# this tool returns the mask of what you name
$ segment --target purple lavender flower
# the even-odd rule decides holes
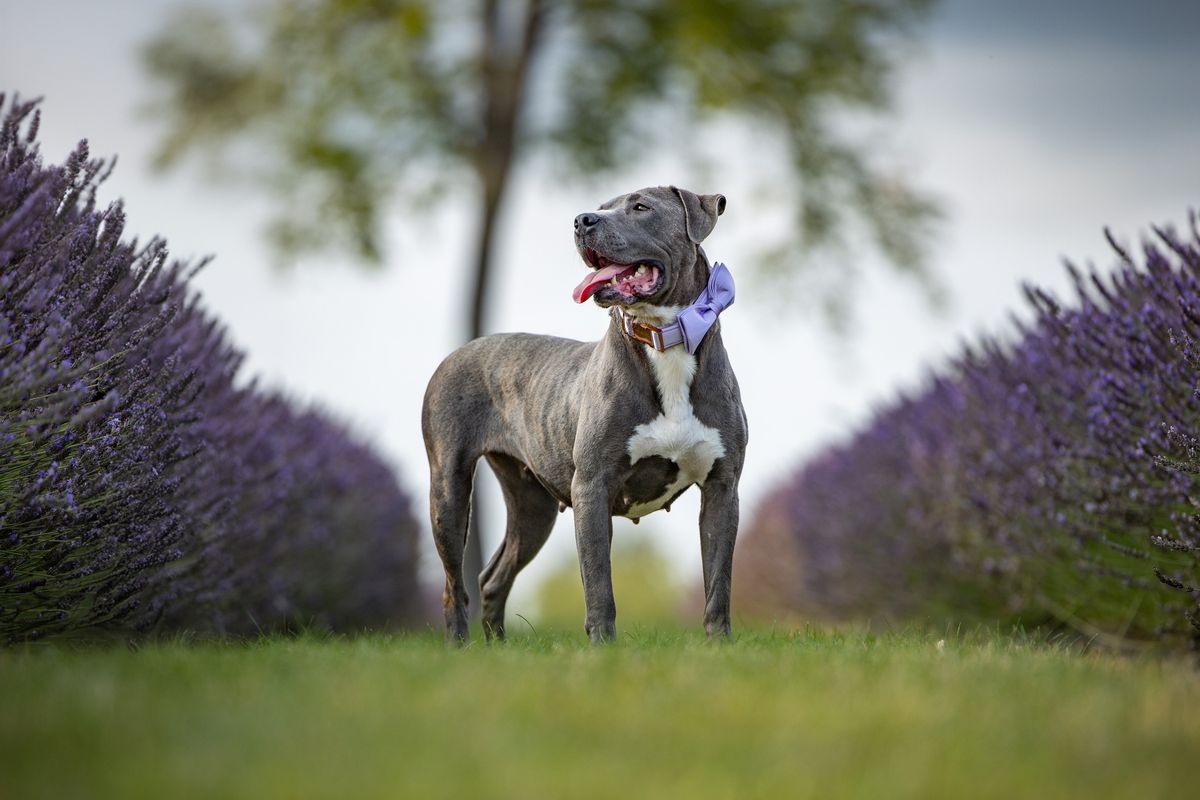
[[[738,553],[744,577],[735,582],[749,604],[774,613],[799,610],[825,616],[1049,621],[1118,637],[1200,642],[1200,499],[1200,354],[1200,240],[1194,214],[1190,242],[1169,230],[1156,230],[1157,241],[1144,243],[1141,268],[1114,242],[1121,262],[1108,276],[1068,266],[1076,297],[1069,304],[1033,286],[1025,289],[1036,316],[1011,343],[988,339],[966,346],[954,361],[916,393],[898,397],[851,440],[819,456],[779,486],[753,522]]]
[[[303,623],[345,628],[402,624],[413,619],[417,609],[416,527],[408,500],[378,456],[325,414],[297,408],[282,397],[234,384],[242,359],[217,321],[200,308],[184,277],[189,267],[171,260],[160,238],[140,245],[124,240],[125,218],[120,203],[97,209],[94,191],[112,165],[92,158],[82,142],[62,166],[44,166],[35,142],[36,104],[0,97],[0,439],[0,642],[99,628],[127,631],[174,628],[250,633]]]

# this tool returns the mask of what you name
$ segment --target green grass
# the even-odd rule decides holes
[[[578,634],[519,635],[506,646],[447,651],[435,636],[270,639],[248,644],[165,642],[139,648],[44,646],[0,651],[0,797],[387,797],[691,797],[974,797],[1181,797],[1200,788],[1200,677],[1190,662],[1124,657],[990,633],[949,638],[939,649],[936,636],[918,633],[877,636],[806,631],[797,634],[743,633],[734,644],[711,646],[694,634],[635,632],[608,648],[587,648]]]

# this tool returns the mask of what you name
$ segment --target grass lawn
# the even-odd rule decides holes
[[[1194,797],[1200,788],[1200,676],[1192,662],[1122,657],[991,633],[949,637],[940,648],[937,635],[743,632],[732,645],[710,646],[694,633],[633,632],[615,646],[593,650],[582,643],[582,634],[517,634],[506,646],[447,651],[436,636],[270,639],[248,644],[165,642],[131,648],[42,645],[0,651],[0,798],[266,797],[618,797],[863,797]]]

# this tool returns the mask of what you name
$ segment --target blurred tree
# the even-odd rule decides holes
[[[151,109],[167,126],[156,160],[165,168],[195,149],[209,152],[213,165],[250,177],[274,196],[277,211],[269,233],[279,254],[292,255],[324,248],[347,249],[369,264],[384,260],[381,227],[392,200],[431,205],[452,187],[468,187],[479,205],[467,336],[483,335],[496,220],[516,163],[533,152],[550,152],[583,174],[596,175],[685,139],[684,131],[739,118],[779,147],[781,163],[766,164],[772,185],[795,214],[794,239],[777,243],[766,262],[789,268],[820,259],[832,280],[817,292],[835,322],[844,315],[863,242],[871,240],[887,261],[931,288],[923,251],[937,209],[929,199],[878,167],[865,146],[853,144],[840,113],[887,110],[898,44],[925,15],[933,0],[292,0],[263,0],[242,25],[201,7],[179,12],[145,48],[145,63],[159,89]]]

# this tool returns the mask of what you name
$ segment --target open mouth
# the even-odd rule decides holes
[[[658,265],[645,261],[628,264],[612,262],[589,247],[582,249],[581,254],[593,271],[585,276],[572,293],[576,303],[583,303],[595,293],[602,290],[611,295],[609,299],[628,299],[650,296],[660,287],[662,272]]]

